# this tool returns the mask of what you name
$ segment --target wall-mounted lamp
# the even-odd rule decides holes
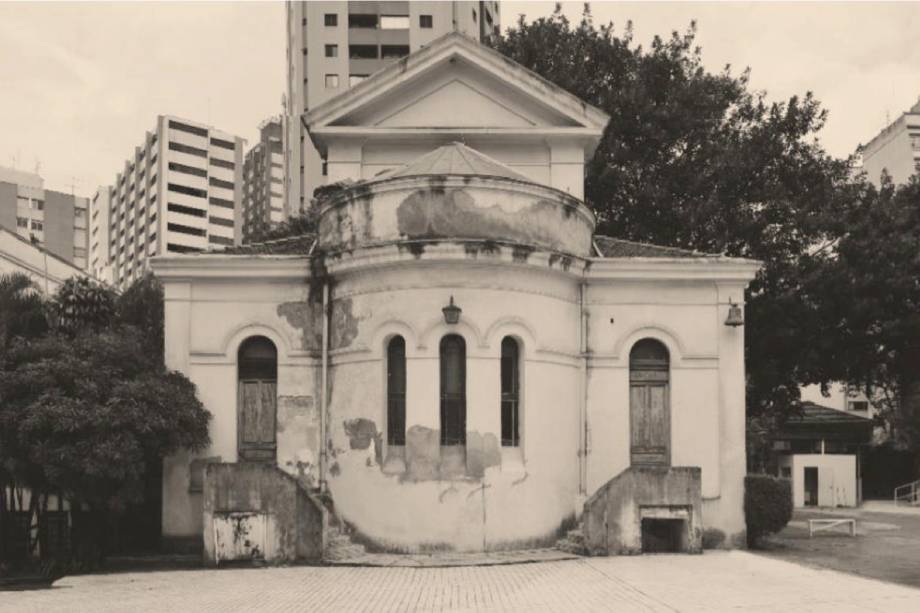
[[[451,295],[449,305],[442,308],[443,315],[446,323],[452,325],[458,323],[462,309],[454,304],[454,299]]]
[[[725,321],[725,325],[731,327],[736,327],[744,325],[742,310],[740,306],[729,299],[729,308],[728,315]]]

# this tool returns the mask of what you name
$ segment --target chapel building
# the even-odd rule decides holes
[[[754,261],[622,241],[595,234],[596,217],[583,203],[585,169],[611,117],[475,41],[452,32],[305,114],[310,137],[327,162],[330,194],[322,206],[317,233],[212,253],[158,256],[151,265],[166,288],[166,364],[190,377],[212,416],[210,448],[167,458],[164,465],[163,530],[166,539],[203,543],[206,558],[320,559],[342,534],[368,548],[391,552],[480,551],[549,546],[579,521],[592,554],[639,552],[654,540],[681,551],[700,551],[704,532],[710,542],[728,547],[744,545],[743,487],[745,456],[744,291],[760,266]]]

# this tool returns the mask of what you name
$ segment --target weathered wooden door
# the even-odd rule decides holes
[[[248,339],[242,343],[238,353],[238,421],[237,425],[238,441],[238,456],[240,461],[274,461],[276,457],[277,373],[277,351],[273,343],[265,337],[257,336]]]
[[[657,341],[646,339],[636,344],[630,356],[630,443],[631,465],[670,465],[670,416],[669,363],[667,349]]]

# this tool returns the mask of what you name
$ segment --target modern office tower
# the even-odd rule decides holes
[[[451,31],[458,31],[483,42],[499,33],[499,2],[452,1],[444,2],[425,1],[401,2],[287,1],[287,89],[283,122],[285,170],[285,216],[297,213],[309,205],[314,189],[326,182],[323,162],[302,126],[301,115],[307,110],[348,89],[375,72]]]
[[[246,154],[243,166],[242,238],[245,242],[256,233],[264,231],[284,220],[283,185],[284,176],[282,142],[282,124],[280,118],[274,117],[264,121],[259,127],[260,131],[259,141]]]
[[[242,234],[241,221],[243,139],[196,122],[171,116],[159,116],[155,127],[127,160],[110,187],[100,188],[91,204],[91,234],[94,257],[92,265],[107,280],[119,287],[124,287],[145,272],[147,258],[158,254],[191,252],[222,248],[240,243]]]
[[[83,271],[87,268],[87,225],[88,199],[44,188],[42,179],[38,174],[0,167],[0,225],[34,242]]]
[[[912,175],[920,172],[920,99],[908,112],[904,113],[859,150],[861,154],[863,167],[868,177],[876,186],[880,185],[880,180],[883,170],[889,174],[895,184],[906,183]]]

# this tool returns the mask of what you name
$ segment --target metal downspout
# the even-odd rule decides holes
[[[328,367],[329,353],[328,349],[329,343],[329,282],[324,280],[323,291],[322,357],[321,374],[321,396],[319,465],[320,491],[324,494],[327,490],[326,474],[327,450],[326,422],[328,407]]]
[[[580,325],[579,337],[580,349],[580,363],[579,368],[580,374],[579,423],[579,493],[582,498],[586,498],[587,480],[588,431],[587,412],[587,397],[588,393],[587,384],[587,313],[585,304],[587,283],[582,281],[579,287]]]

